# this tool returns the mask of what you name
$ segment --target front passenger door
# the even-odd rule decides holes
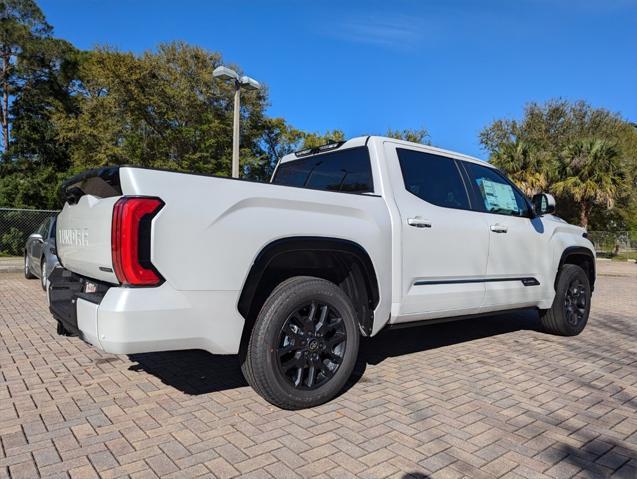
[[[540,299],[543,283],[549,279],[541,277],[541,258],[545,251],[547,240],[540,218],[532,218],[529,202],[497,169],[470,162],[462,162],[474,195],[476,207],[488,221],[489,235],[489,255],[486,276],[486,290],[483,311],[532,306]]]

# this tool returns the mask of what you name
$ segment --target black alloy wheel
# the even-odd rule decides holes
[[[564,296],[564,314],[568,323],[574,327],[577,327],[580,322],[584,319],[587,314],[587,310],[589,294],[584,283],[579,277],[575,277],[569,284]]]
[[[343,360],[347,341],[347,333],[342,317],[331,306],[315,301],[302,306],[289,316],[282,327],[279,339],[278,356],[278,365],[281,372],[296,389],[312,390],[318,388],[334,376]]]

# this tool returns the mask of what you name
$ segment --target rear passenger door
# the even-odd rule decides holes
[[[530,204],[523,195],[507,178],[496,169],[471,162],[461,162],[467,174],[474,198],[475,209],[487,219],[489,230],[489,256],[485,280],[486,288],[484,311],[530,306],[539,301],[542,290],[539,285],[547,279],[541,277],[540,259],[547,241],[540,218],[532,218]]]
[[[395,200],[400,213],[402,282],[400,310],[394,321],[403,322],[440,317],[477,313],[483,301],[485,289],[482,279],[486,271],[489,235],[485,217],[471,210],[471,202],[463,177],[455,159],[424,150],[408,149],[386,142],[385,151],[388,161],[394,162],[389,169]]]

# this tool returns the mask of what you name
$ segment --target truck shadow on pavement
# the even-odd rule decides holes
[[[522,330],[540,330],[541,327],[537,313],[530,311],[478,318],[446,323],[383,331],[373,338],[363,339],[356,367],[345,389],[349,389],[363,377],[368,364],[376,365],[388,358],[400,356]],[[128,370],[143,372],[153,375],[164,383],[190,395],[198,395],[248,386],[240,370],[240,362],[237,355],[215,355],[199,350],[187,350],[129,355],[129,360],[136,362]]]

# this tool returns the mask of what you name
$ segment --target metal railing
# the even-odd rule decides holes
[[[30,234],[36,232],[39,227],[48,217],[56,215],[59,211],[53,210],[21,209],[9,208],[0,208],[0,256],[22,256],[26,240]]]
[[[594,244],[598,258],[602,258],[620,260],[633,260],[637,259],[637,231],[620,231],[616,232],[604,231],[588,231],[588,238]]]

